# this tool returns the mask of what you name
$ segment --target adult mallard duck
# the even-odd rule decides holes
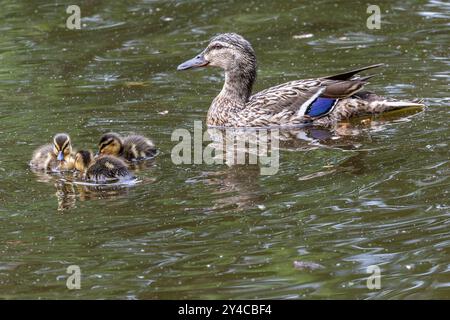
[[[355,116],[375,114],[406,107],[424,107],[420,102],[398,101],[381,97],[371,92],[361,91],[371,76],[361,77],[356,76],[359,72],[381,66],[381,64],[373,65],[331,76],[302,80],[291,81],[262,91],[251,96],[252,88],[256,78],[256,57],[251,44],[240,35],[233,33],[226,33],[214,37],[203,51],[194,58],[179,65],[177,69],[182,70],[207,66],[213,66],[221,68],[225,71],[225,82],[222,90],[212,103],[207,115],[207,122],[208,126],[247,127],[288,126],[309,123],[328,126]]]
[[[91,152],[84,150],[80,150],[75,156],[75,168],[82,174],[84,179],[96,182],[107,182],[119,180],[131,180],[133,177],[124,161],[116,157],[105,155],[94,158]]]
[[[63,171],[72,170],[74,167],[74,159],[72,155],[72,148],[71,141],[69,135],[64,133],[60,133],[55,135],[53,139],[53,144],[47,144],[40,147],[35,150],[33,154],[32,159],[30,163],[31,168],[39,170],[56,171]]]
[[[102,136],[98,145],[99,147],[99,154],[104,155],[110,155],[123,158],[128,161],[136,161],[145,160],[156,156],[157,150],[153,142],[149,139],[145,137],[138,135],[131,135],[123,138],[119,135],[115,133],[107,133]]]

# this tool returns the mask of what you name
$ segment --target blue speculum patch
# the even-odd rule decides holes
[[[339,99],[327,98],[319,97],[315,100],[314,100],[308,108],[305,114],[312,117],[316,117],[325,115],[331,111],[332,109],[336,104],[338,100]]]

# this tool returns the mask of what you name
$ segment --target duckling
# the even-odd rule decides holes
[[[138,161],[143,160],[154,157],[157,153],[157,149],[151,140],[145,137],[138,135],[131,135],[123,138],[119,135],[115,133],[107,133],[102,136],[98,145],[99,147],[99,155],[111,155],[123,158],[129,161]]]
[[[128,180],[133,178],[125,162],[118,158],[113,156],[105,155],[94,158],[91,152],[83,150],[77,152],[75,156],[75,168],[82,173],[84,179],[97,182],[108,182],[118,180]]]
[[[226,33],[215,36],[203,51],[195,57],[179,65],[177,70],[184,70],[209,66],[216,67],[223,69],[225,74],[225,80],[222,90],[212,102],[207,115],[207,126],[230,127],[256,127],[287,126],[309,124],[324,126],[330,126],[353,117],[377,114],[408,107],[417,108],[425,107],[421,100],[409,101],[401,101],[385,98],[363,89],[373,75],[361,77],[356,75],[360,72],[382,66],[382,64],[371,65],[339,74],[329,76],[292,81],[269,88],[252,95],[253,85],[256,79],[257,66],[255,53],[250,43],[240,35],[233,33]]]
[[[38,148],[34,151],[30,165],[34,169],[40,170],[57,171],[66,171],[74,169],[74,159],[72,155],[72,148],[71,141],[69,135],[63,133],[59,133],[54,136],[53,140],[53,144],[47,144],[42,146]]]

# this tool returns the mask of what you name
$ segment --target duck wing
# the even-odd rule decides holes
[[[367,82],[373,76],[359,77],[353,77],[359,72],[381,66],[383,64],[377,64],[330,76],[315,79],[297,80],[278,85],[259,92],[249,98],[246,107],[255,110],[263,111],[267,114],[292,113],[298,112],[300,116],[307,114],[314,117],[326,115],[333,109],[339,99],[349,97],[361,90]]]

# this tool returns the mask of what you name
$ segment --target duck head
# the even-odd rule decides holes
[[[60,133],[56,135],[55,135],[53,139],[53,152],[59,162],[65,162],[67,158],[69,158],[72,152],[72,149],[70,137],[66,134],[64,133]]]
[[[230,70],[241,67],[244,64],[256,66],[256,59],[254,51],[250,43],[240,35],[233,33],[223,33],[225,34],[220,34],[212,38],[206,48],[199,54],[193,58],[179,65],[177,69],[180,70],[184,70],[207,66],[212,66],[219,67],[225,70]]]
[[[253,84],[256,78],[256,70],[257,66],[255,53],[250,43],[240,35],[233,33],[223,33],[212,38],[206,48],[199,54],[193,58],[179,65],[176,70],[185,70],[202,67],[209,66],[219,67],[225,71],[226,80],[225,87],[231,93],[236,92],[245,99],[250,95]]]

